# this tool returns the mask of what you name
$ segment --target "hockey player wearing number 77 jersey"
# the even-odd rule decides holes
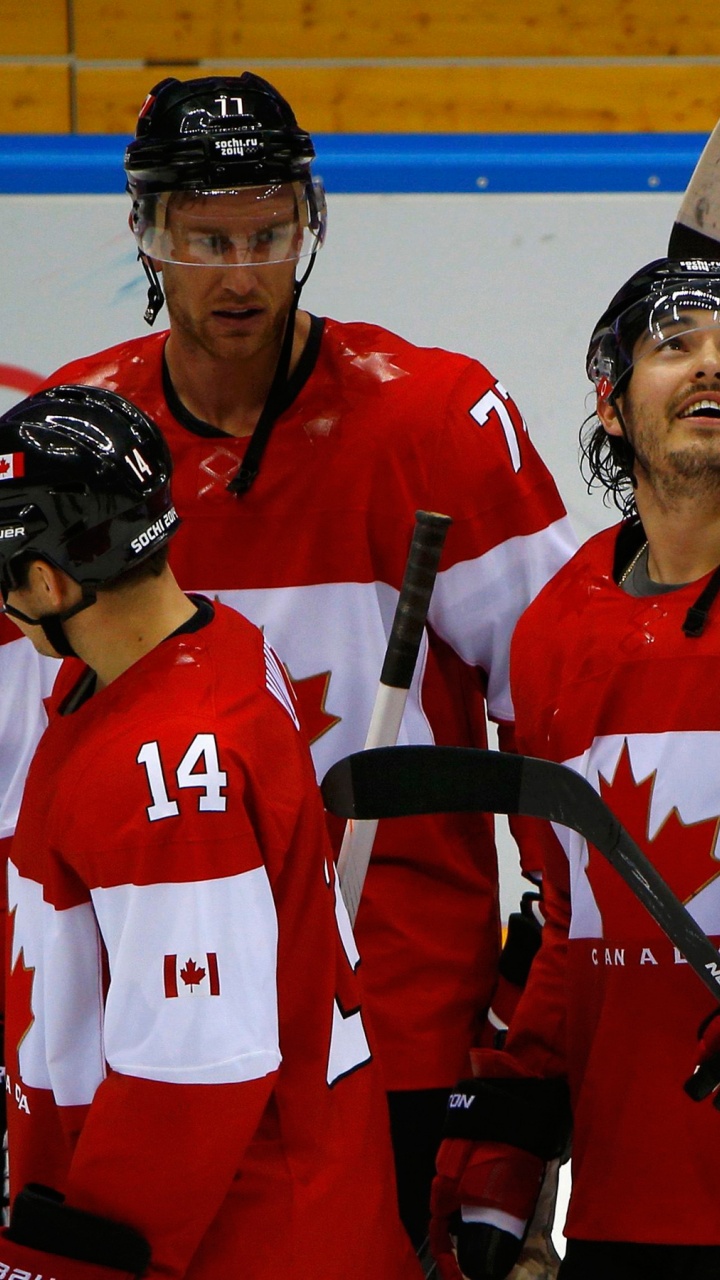
[[[420,1280],[421,1272],[398,1215],[385,1096],[367,1032],[356,972],[358,957],[338,890],[312,763],[283,670],[259,631],[232,609],[180,591],[164,557],[179,522],[169,490],[170,458],[161,434],[146,416],[111,391],[70,386],[33,396],[0,419],[0,451],[23,454],[22,474],[0,485],[0,580],[5,610],[40,652],[68,658],[56,686],[51,720],[30,768],[9,867],[10,926],[7,1013],[11,1222],[0,1235],[0,1273],[70,1280],[237,1277],[253,1280],[312,1275],[328,1280]]]
[[[48,380],[107,386],[141,407],[164,433],[174,459],[174,495],[183,523],[169,558],[181,587],[222,600],[261,626],[295,684],[318,776],[365,741],[418,507],[453,517],[399,734],[402,742],[484,745],[487,740],[486,708],[508,746],[513,714],[507,678],[510,636],[520,612],[576,547],[556,487],[534,448],[514,399],[482,364],[466,355],[417,346],[382,327],[314,315],[297,304],[326,232],[326,204],[311,139],[277,89],[249,71],[236,76],[163,81],[149,92],[125,157],[131,224],[141,261],[151,279],[146,318],[152,323],[166,296],[170,327],[74,360]],[[430,1184],[448,1090],[464,1070],[480,1023],[490,1034],[506,1021],[527,953],[503,966],[507,984],[499,991],[500,930],[497,857],[489,815],[448,815],[380,824],[356,922],[356,933],[390,1106],[401,1212],[416,1247],[427,1237]],[[532,840],[521,839],[523,869],[531,877],[538,864]],[[373,237],[386,236],[385,215],[377,208]],[[353,244],[351,270],[357,272],[363,250]],[[330,834],[337,853],[343,832],[338,822]]]

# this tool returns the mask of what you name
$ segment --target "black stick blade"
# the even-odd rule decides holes
[[[720,121],[711,134],[696,165],[683,198],[670,234],[667,257],[680,260],[700,259],[710,261],[720,260]]]
[[[678,222],[674,224],[669,241],[668,252],[668,257],[675,260],[684,261],[695,259],[711,262],[720,260],[720,240],[712,236]]]
[[[327,809],[340,816],[363,820],[447,812],[486,812],[527,815],[562,825],[579,833],[607,859],[690,964],[716,1000],[720,1001],[720,954],[587,779],[566,766],[532,757],[466,748],[409,746],[374,749],[346,757],[331,768],[320,785]]]
[[[522,771],[522,758],[509,754],[454,747],[408,746],[382,748],[356,753],[337,762],[323,778],[321,789],[326,809],[345,818],[370,819],[449,812],[483,811],[501,813],[517,813]]]

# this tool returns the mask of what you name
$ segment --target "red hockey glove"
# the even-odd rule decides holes
[[[696,1101],[702,1101],[713,1094],[713,1106],[720,1111],[720,1034],[720,1007],[709,1015],[700,1026],[699,1031],[700,1044],[697,1064],[693,1074],[685,1083],[684,1088],[689,1097]]]
[[[35,1184],[30,1184],[19,1193],[13,1205],[9,1227],[0,1232],[0,1276],[8,1280],[113,1280],[135,1280],[144,1274],[150,1262],[150,1249],[143,1237],[132,1228],[64,1204],[63,1197],[51,1189]]]
[[[570,1112],[567,1086],[564,1081],[526,1078],[486,1078],[461,1082],[450,1098],[444,1140],[440,1148],[431,1201],[430,1243],[443,1280],[504,1280],[515,1265],[540,1192],[546,1162],[562,1154],[570,1136]]]

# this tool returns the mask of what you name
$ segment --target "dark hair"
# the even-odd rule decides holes
[[[597,414],[593,412],[582,424],[580,430],[580,469],[589,494],[596,486],[605,490],[603,501],[608,505],[612,502],[626,519],[636,513],[634,467],[634,451],[624,435],[616,436],[608,434]]]
[[[145,559],[125,571],[116,578],[103,585],[98,592],[113,592],[135,584],[150,578],[158,578],[164,570],[168,561],[169,548],[166,543]]]
[[[98,589],[98,593],[116,591],[150,578],[156,578],[161,575],[168,561],[168,545],[163,545],[150,555]],[[23,589],[29,585],[29,573],[31,565],[39,560],[46,560],[42,552],[29,549],[22,552],[13,559],[13,572],[17,589]]]

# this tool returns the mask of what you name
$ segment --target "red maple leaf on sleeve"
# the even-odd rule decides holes
[[[205,968],[197,966],[193,960],[189,957],[183,969],[180,970],[180,975],[185,985],[192,987],[200,984],[206,975]]]

